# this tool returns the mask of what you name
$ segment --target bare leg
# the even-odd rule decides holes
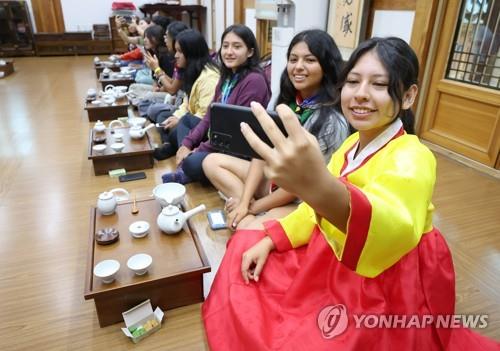
[[[250,163],[249,161],[244,160],[228,155],[217,153],[212,153],[205,158],[202,165],[205,174],[210,181],[216,188],[224,193],[228,197],[232,197],[239,198],[243,192],[244,184]]]
[[[245,229],[250,228],[249,226],[257,217],[253,215],[250,214],[246,216],[238,223],[237,228],[238,229]]]
[[[268,220],[274,219],[278,219],[282,218],[286,216],[292,212],[297,208],[297,204],[293,203],[284,206],[275,208],[270,210],[263,215],[254,217],[254,220],[250,221],[245,218],[245,220],[240,222],[237,229],[254,229],[263,230],[264,228],[263,223]]]

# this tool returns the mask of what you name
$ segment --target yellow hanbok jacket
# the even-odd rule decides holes
[[[279,221],[270,222],[265,225],[268,233],[274,241],[278,251],[299,247],[308,243],[315,227],[319,227],[338,260],[357,273],[366,277],[375,277],[399,261],[401,257],[416,247],[424,234],[432,229],[432,215],[434,207],[431,202],[435,180],[436,161],[433,155],[428,148],[421,143],[416,136],[405,134],[399,118],[355,157],[354,156],[359,140],[359,133],[352,134],[335,153],[328,165],[330,173],[345,183],[350,195],[350,213],[345,234],[324,218],[319,217],[307,203],[303,203],[293,212]]]
[[[182,103],[179,107],[173,114],[175,116],[181,118],[188,112],[201,119],[205,116],[209,106],[213,99],[218,81],[220,77],[218,72],[210,67],[205,67],[198,78],[194,83],[192,87],[190,96],[185,96]]]

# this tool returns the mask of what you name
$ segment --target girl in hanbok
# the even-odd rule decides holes
[[[454,271],[450,253],[442,235],[432,225],[433,206],[431,201],[435,180],[436,161],[433,155],[413,134],[413,116],[410,109],[417,95],[418,60],[414,52],[403,40],[396,38],[372,38],[359,46],[353,53],[340,78],[341,104],[344,115],[358,132],[349,137],[334,154],[326,169],[316,139],[304,130],[291,110],[282,104],[277,110],[288,132],[288,138],[282,134],[260,105],[252,103],[252,109],[272,142],[274,149],[262,142],[245,123],[241,130],[249,143],[264,159],[266,175],[280,186],[301,198],[303,203],[285,218],[264,223],[263,227],[237,231],[231,239],[207,300],[203,306],[203,315],[209,346],[214,350],[497,350],[500,345],[450,321],[453,316],[455,300]]]

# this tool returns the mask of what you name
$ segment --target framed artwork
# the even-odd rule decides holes
[[[358,44],[365,39],[366,33],[366,28],[369,12],[369,0],[331,0],[330,4],[328,20],[328,32],[334,39],[337,45],[341,50],[344,59],[346,59]]]

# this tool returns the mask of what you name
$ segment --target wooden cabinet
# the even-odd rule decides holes
[[[36,49],[39,56],[70,55],[101,54],[108,54],[112,52],[112,45],[111,40],[92,40],[90,32],[67,32],[62,34],[40,33],[35,34]]]
[[[32,56],[35,52],[34,50],[32,26],[30,21],[30,17],[27,5],[25,1],[0,1],[0,56]]]

